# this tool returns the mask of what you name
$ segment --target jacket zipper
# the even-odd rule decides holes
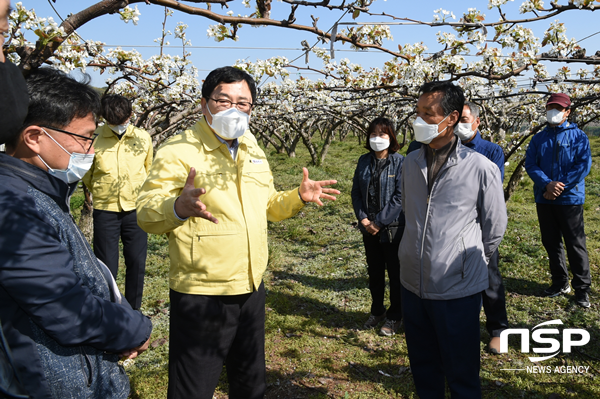
[[[424,244],[426,233],[428,227],[428,223],[430,204],[430,197],[433,192],[436,182],[434,181],[431,192],[427,197],[427,206],[426,217],[422,237],[421,243],[420,260],[420,297],[423,298],[423,252]]]

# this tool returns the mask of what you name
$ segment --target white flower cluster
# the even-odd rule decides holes
[[[433,22],[445,22],[449,19],[456,19],[455,15],[451,12],[440,8],[441,9],[434,10],[434,17]]]
[[[488,7],[488,9],[493,9],[491,8],[499,7],[505,4],[509,1],[515,1],[513,0],[489,0]]]
[[[519,9],[519,12],[523,14],[529,12],[543,9],[544,5],[544,1],[542,0],[525,0],[521,5]]]
[[[123,8],[123,9],[119,11],[119,14],[122,20],[127,23],[130,21],[132,21],[134,25],[137,25],[139,21],[139,17],[141,14],[136,4],[136,6],[132,9],[131,7],[127,6]]]

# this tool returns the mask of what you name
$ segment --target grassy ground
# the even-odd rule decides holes
[[[324,166],[308,168],[312,179],[336,178],[342,194],[337,201],[320,208],[310,204],[296,217],[282,222],[269,224],[270,259],[265,281],[267,291],[266,318],[267,398],[416,398],[403,331],[390,338],[377,336],[376,331],[360,331],[360,327],[367,317],[370,304],[364,250],[351,205],[350,193],[356,161],[365,150],[350,138],[344,142],[333,142]],[[497,356],[487,354],[485,350],[489,337],[485,328],[485,314],[481,313],[481,379],[485,398],[600,398],[600,307],[596,288],[599,284],[598,267],[600,259],[600,138],[592,138],[592,150],[595,161],[587,181],[588,190],[585,217],[593,284],[591,309],[584,310],[575,305],[572,294],[552,299],[537,296],[550,282],[546,254],[541,244],[533,200],[532,183],[526,176],[508,205],[509,225],[500,249],[500,266],[506,286],[508,315],[511,326],[530,329],[541,322],[560,319],[566,327],[587,329],[591,337],[590,343],[567,354],[561,354],[537,365],[546,366],[590,366],[586,374],[537,374],[524,371],[504,371],[500,369],[522,369],[533,365],[525,354],[519,353],[519,341],[512,338],[509,354]],[[133,398],[166,398],[169,305],[167,276],[169,264],[166,237],[150,236],[149,252],[144,299],[142,310],[155,323],[151,349],[125,366],[131,378]],[[296,160],[267,151],[278,189],[294,188],[301,180],[301,167],[309,163],[308,155],[300,151]],[[227,385],[224,372],[214,397],[226,399]],[[124,276],[118,277],[122,288]]]

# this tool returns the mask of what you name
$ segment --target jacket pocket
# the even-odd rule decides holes
[[[213,230],[211,231],[196,231],[192,238],[192,267],[186,274],[186,278],[210,284],[215,283],[231,282],[239,279],[239,275],[247,272],[247,264],[244,269],[239,267],[240,259],[248,259],[247,255],[242,254],[242,248],[247,248],[247,242],[240,239],[241,232],[233,230]]]
[[[432,293],[446,293],[452,287],[458,284],[463,280],[465,273],[465,266],[466,254],[465,243],[463,237],[459,236],[439,252],[434,259],[431,260],[430,280],[433,285],[425,290]]]

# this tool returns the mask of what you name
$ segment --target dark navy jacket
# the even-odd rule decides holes
[[[534,183],[534,193],[536,203],[560,205],[582,205],[585,201],[585,178],[590,172],[592,160],[588,136],[574,124],[566,121],[562,125],[555,127],[548,126],[532,137],[526,152],[525,168]],[[554,200],[546,200],[543,196],[547,184],[553,181],[559,181],[565,184],[564,192]]]
[[[392,224],[397,224],[403,227],[405,223],[402,210],[401,193],[401,174],[404,157],[396,152],[388,155],[390,161],[388,165],[382,172],[380,176],[380,207],[381,211],[377,214],[374,221],[380,228],[384,228]],[[368,191],[371,178],[371,163],[374,156],[372,152],[360,156],[354,176],[351,195],[354,211],[359,222],[358,226],[361,231],[365,231],[360,221],[368,217]],[[385,239],[386,235],[382,235],[382,242],[387,242]]]
[[[121,305],[112,301],[111,279],[107,276],[105,266],[100,264],[69,213],[69,197],[76,184],[69,185],[33,165],[0,153],[0,317],[4,334],[13,354],[17,371],[32,398],[126,398],[129,391],[128,379],[122,367],[118,365],[118,353],[139,346],[149,338],[152,326],[150,321],[125,303]]]
[[[472,149],[488,158],[491,161],[497,165],[500,170],[501,174],[501,181],[505,180],[504,179],[504,173],[505,157],[504,153],[502,149],[499,145],[483,139],[481,136],[479,131],[477,131],[475,137],[470,142],[466,143],[461,143],[465,146]]]

